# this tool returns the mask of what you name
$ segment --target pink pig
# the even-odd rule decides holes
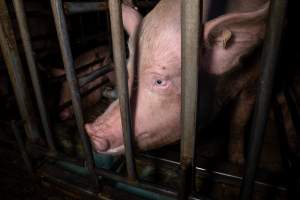
[[[129,79],[129,88],[131,88],[131,94],[136,94],[133,117],[134,123],[135,142],[140,150],[148,150],[178,141],[181,135],[180,128],[181,82],[181,16],[180,12],[181,0],[161,0],[153,10],[144,18],[135,9],[122,5],[123,23],[125,28],[130,37],[128,44],[130,51],[130,55],[128,63]],[[218,76],[233,69],[239,65],[241,58],[249,54],[263,40],[265,32],[265,26],[269,5],[268,0],[227,0],[227,5],[224,14],[205,22],[204,33],[205,50],[203,52],[201,67],[208,73]],[[120,154],[124,152],[124,145],[123,141],[119,106],[118,99],[109,106],[104,114],[98,117],[93,123],[89,123],[85,126],[95,149],[98,153],[115,154]],[[138,88],[132,89],[133,75],[133,61],[135,56],[137,56],[137,72]],[[209,19],[208,14],[208,10],[212,1],[204,0],[204,19]],[[139,52],[135,52],[135,42],[137,42]]]
[[[92,72],[110,63],[111,63],[110,54],[108,47],[104,46],[100,46],[81,55],[75,60],[75,64],[76,70],[83,66],[96,61],[97,60],[101,60],[98,63],[88,67],[80,71],[77,75],[79,77],[87,75]],[[100,101],[101,95],[101,87],[93,91],[86,96],[82,98],[83,108],[89,107],[94,105]],[[62,105],[67,102],[71,100],[71,94],[67,83],[66,81],[62,83],[62,87],[61,92],[59,105]],[[101,83],[108,78],[112,79],[111,74],[106,77],[100,77],[89,83],[85,85],[80,88],[81,94],[95,87]],[[59,115],[61,120],[67,120],[73,116],[73,110],[71,106],[68,106],[61,111]],[[66,73],[63,69],[53,69],[52,72],[54,76],[60,76]]]

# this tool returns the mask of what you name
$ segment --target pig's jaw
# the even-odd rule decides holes
[[[124,151],[125,149],[123,144],[119,146],[111,149],[105,150],[107,151],[98,151],[96,152],[100,154],[111,155],[119,155],[124,154]]]

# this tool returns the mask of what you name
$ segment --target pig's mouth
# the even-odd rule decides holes
[[[125,149],[124,146],[124,144],[123,144],[119,146],[114,148],[109,149],[105,151],[97,151],[97,153],[102,154],[117,155],[123,154]]]
[[[124,154],[125,150],[124,142],[122,141],[120,142],[122,143],[118,146],[112,148],[108,148],[104,149],[97,147],[97,145],[95,145],[94,149],[98,154],[111,155],[119,155]],[[144,132],[140,134],[136,137],[136,139],[134,140],[139,141],[141,139],[143,139],[148,136],[148,133],[146,132]],[[97,144],[97,139],[96,139],[92,142],[96,142]],[[109,143],[108,139],[107,142]]]
[[[119,145],[115,147],[111,147],[110,144],[109,140],[105,139],[99,139],[101,140],[91,137],[92,142],[94,151],[99,154],[103,154],[108,155],[106,154],[113,155],[119,155],[124,153],[124,144],[122,143]]]

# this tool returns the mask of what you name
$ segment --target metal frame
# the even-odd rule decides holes
[[[78,129],[83,145],[87,163],[87,167],[96,186],[98,185],[98,178],[95,173],[95,162],[93,156],[90,142],[88,137],[84,129],[84,122],[82,110],[82,105],[81,101],[79,85],[77,77],[76,77],[74,61],[71,51],[67,29],[66,22],[61,0],[51,0],[51,5],[56,27],[63,60],[64,65],[66,73],[67,81],[70,87],[72,103],[74,111],[76,122]]]
[[[40,139],[40,134],[37,126],[37,122],[34,111],[31,98],[27,92],[28,88],[25,78],[23,68],[21,62],[19,53],[17,47],[16,38],[15,38],[7,6],[4,0],[0,0],[0,8],[1,12],[0,17],[0,43],[1,49],[7,68],[17,101],[21,116],[24,121],[25,129],[26,133],[28,137],[31,141],[36,141]]]
[[[286,8],[288,2],[285,0],[272,0],[270,6],[270,15],[269,19],[266,33],[267,33],[264,43],[262,54],[261,62],[260,66],[262,66],[261,74],[259,84],[256,103],[255,107],[254,118],[251,131],[251,139],[249,147],[249,151],[248,157],[245,164],[246,168],[241,190],[240,198],[243,200],[251,199],[251,195],[253,191],[255,177],[258,164],[263,143],[264,134],[270,109],[272,92],[277,62],[278,61],[280,45],[284,25]]]
[[[181,33],[181,43],[182,59],[181,68],[182,76],[181,106],[181,134],[182,132],[181,141],[181,152],[180,157],[181,163],[180,168],[181,172],[180,176],[181,183],[179,199],[183,200],[187,198],[193,190],[195,181],[193,172],[195,168],[195,161],[194,157],[196,132],[197,128],[197,122],[198,82],[200,54],[199,52],[201,48],[201,41],[199,36],[202,35],[202,10],[203,4],[202,0],[197,0],[191,1],[187,0],[183,0],[181,7],[182,18]]]
[[[13,2],[21,36],[25,52],[27,63],[30,73],[33,86],[40,114],[43,127],[46,137],[50,150],[51,153],[56,153],[56,150],[53,138],[53,136],[50,123],[49,121],[49,117],[46,110],[45,102],[44,98],[42,94],[42,90],[40,86],[40,82],[39,78],[36,64],[34,59],[32,47],[27,24],[25,11],[24,8],[23,0],[13,0]]]
[[[181,118],[182,126],[182,133],[180,163],[175,164],[180,170],[180,176],[181,184],[178,192],[139,181],[136,172],[134,153],[132,120],[131,115],[129,92],[126,67],[124,34],[122,26],[121,0],[109,0],[108,3],[90,2],[81,3],[67,2],[63,4],[61,0],[50,0],[66,72],[66,78],[71,90],[73,107],[77,125],[84,148],[87,168],[95,188],[98,189],[99,176],[111,180],[147,190],[175,199],[200,199],[193,196],[195,171],[202,170],[205,174],[205,169],[196,168],[194,161],[195,139],[197,123],[198,77],[199,64],[201,60],[199,56],[201,40],[199,36],[203,30],[202,22],[202,0],[182,0],[182,7],[182,114]],[[118,90],[126,158],[127,173],[128,177],[121,176],[108,170],[96,168],[92,150],[89,139],[84,129],[84,121],[79,87],[110,71],[112,67],[103,68],[94,74],[90,74],[84,77],[77,78],[66,25],[65,15],[104,10],[109,9],[110,15],[113,51]],[[255,114],[252,127],[252,138],[240,195],[240,199],[245,200],[251,198],[255,181],[256,170],[260,154],[267,119],[270,106],[273,82],[284,22],[287,0],[271,0],[270,18],[268,23],[267,32],[262,54],[261,66],[263,66],[259,83],[258,97],[255,109]],[[26,91],[28,91],[23,73],[15,38],[13,32],[5,0],[0,0],[0,37],[1,47],[17,99],[18,105],[24,121],[28,137],[33,141],[39,138],[36,122],[31,115],[33,108],[29,97]],[[63,159],[56,151],[42,93],[39,84],[39,79],[35,63],[22,0],[13,0],[15,10],[27,61],[42,121],[43,126],[50,151],[56,153],[52,157]],[[16,125],[12,124],[19,145],[23,152],[25,148],[18,133]],[[214,172],[229,179],[241,181],[240,177]],[[31,172],[32,170],[27,154],[23,154],[24,158]]]
[[[129,98],[128,79],[126,63],[125,48],[124,33],[122,25],[121,0],[109,0],[109,5],[111,24],[112,41],[114,61],[115,62],[116,70],[117,83],[120,107],[123,136],[125,150],[127,169],[128,175],[130,180],[135,181],[136,177],[136,172],[134,160],[133,155],[134,151],[133,150],[133,141],[134,135],[132,127],[131,111],[130,107]]]

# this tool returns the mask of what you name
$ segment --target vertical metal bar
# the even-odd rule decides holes
[[[27,135],[30,140],[35,141],[40,138],[37,123],[35,118],[33,106],[29,94],[27,85],[25,80],[24,73],[21,63],[19,53],[17,48],[16,39],[13,30],[12,25],[7,7],[5,0],[0,0],[0,41],[1,49],[8,71],[13,87],[16,96],[17,102],[22,118],[25,122],[25,130]]]
[[[130,180],[135,180],[136,176],[136,172],[134,160],[132,140],[133,134],[130,106],[129,99],[128,84],[126,62],[125,53],[124,32],[122,26],[122,17],[121,4],[120,0],[109,0],[109,7],[111,23],[112,40],[114,61],[116,67],[115,67],[117,79],[117,83],[119,98],[121,116],[123,135],[125,147],[126,160],[128,175]]]
[[[53,137],[49,122],[49,116],[48,116],[43,95],[42,94],[42,90],[40,86],[40,81],[37,70],[36,64],[34,59],[31,41],[28,29],[28,25],[26,20],[26,16],[24,8],[23,0],[13,0],[15,11],[22,40],[25,52],[27,62],[35,94],[37,100],[38,108],[39,109],[42,123],[46,136],[47,141],[50,148],[51,152],[56,152],[56,149],[54,144]]]
[[[29,157],[26,150],[24,143],[22,139],[22,137],[18,127],[17,126],[17,122],[13,121],[11,121],[11,127],[15,136],[17,143],[23,159],[25,163],[26,167],[28,171],[31,176],[34,176],[33,168]]]
[[[262,69],[260,80],[259,82],[258,95],[255,108],[254,119],[252,126],[251,133],[251,139],[249,149],[248,157],[246,163],[246,167],[240,194],[240,199],[245,200],[250,199],[253,191],[255,177],[256,173],[257,165],[258,164],[262,147],[265,129],[269,113],[270,108],[273,83],[277,60],[279,52],[281,38],[284,25],[285,15],[287,4],[287,0],[271,0],[270,11],[270,15],[267,29],[266,33],[267,33],[264,44],[262,55],[261,65]]]
[[[181,111],[182,135],[181,140],[181,156],[180,154],[181,163],[180,167],[181,173],[181,185],[179,195],[179,199],[187,199],[194,186],[193,182],[194,156],[195,139],[196,131],[198,92],[198,82],[200,54],[201,44],[202,23],[202,0],[183,0],[181,7],[181,16],[182,22],[181,28],[182,34],[181,38],[182,52],[182,62],[181,64],[182,76]]]
[[[82,106],[79,87],[78,80],[76,76],[75,67],[70,45],[69,36],[67,31],[67,27],[64,12],[63,14],[62,0],[51,0],[51,5],[58,37],[61,51],[67,79],[70,88],[71,94],[72,104],[74,111],[76,122],[83,146],[87,163],[87,167],[92,176],[98,186],[98,180],[97,176],[95,172],[95,164],[91,146],[89,139],[85,131],[84,126],[84,122],[82,110]]]

